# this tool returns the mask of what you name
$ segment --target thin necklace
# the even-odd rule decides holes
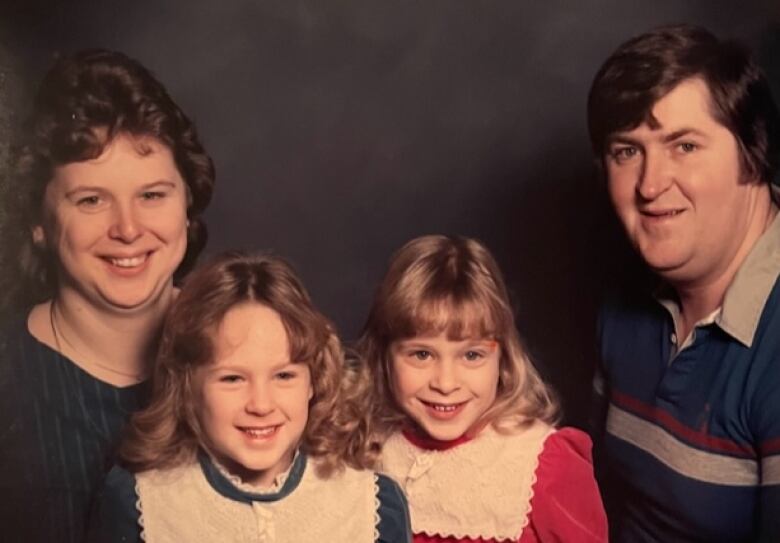
[[[90,359],[89,357],[85,357],[68,339],[65,335],[58,331],[55,321],[55,299],[51,299],[49,312],[50,320],[50,324],[56,347],[58,352],[64,355],[60,342],[60,336],[73,352],[78,355],[80,361],[90,364],[117,375],[140,382],[144,380],[145,376],[145,372],[139,373],[134,373],[124,372]]]

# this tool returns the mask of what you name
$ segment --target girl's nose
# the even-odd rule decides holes
[[[430,387],[438,392],[442,394],[449,394],[459,389],[456,367],[454,361],[442,359],[437,363],[435,372],[430,382]]]
[[[250,389],[245,406],[246,412],[259,416],[264,416],[274,411],[274,402],[271,392],[268,387],[262,384],[255,383]]]

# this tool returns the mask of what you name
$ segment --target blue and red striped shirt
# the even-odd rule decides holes
[[[780,280],[780,219],[779,215],[745,260],[726,293],[720,310],[697,325],[689,339],[678,349],[674,323],[675,302],[646,295],[621,296],[603,307],[599,324],[604,399],[608,402],[603,448],[604,493],[614,541],[646,542],[695,541],[780,541]]]

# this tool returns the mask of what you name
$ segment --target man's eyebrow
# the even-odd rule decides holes
[[[698,130],[694,128],[690,128],[684,127],[668,134],[663,137],[663,142],[668,143],[676,140],[682,137],[690,134],[702,137],[705,137],[705,134]]]
[[[608,146],[615,144],[622,144],[641,145],[638,139],[630,137],[624,133],[618,133],[614,133],[607,137],[606,142]]]
[[[669,143],[687,135],[693,135],[701,137],[706,137],[706,134],[697,129],[688,127],[684,127],[663,136],[661,141],[664,143]],[[607,145],[611,145],[616,143],[620,143],[636,145],[642,145],[639,140],[624,133],[617,132],[607,137]]]

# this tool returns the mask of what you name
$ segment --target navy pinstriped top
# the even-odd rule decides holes
[[[3,541],[77,542],[82,540],[95,491],[112,465],[122,429],[130,414],[142,407],[148,396],[148,385],[144,383],[124,388],[118,388],[91,376],[68,359],[37,340],[28,332],[26,319],[10,329],[0,363],[0,524],[3,528]]]

